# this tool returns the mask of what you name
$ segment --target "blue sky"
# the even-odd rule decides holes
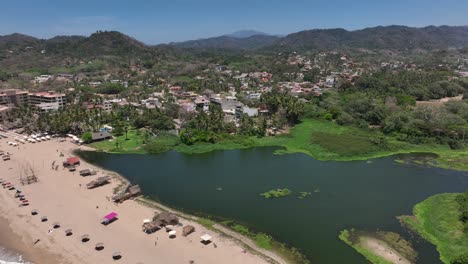
[[[2,0],[0,6],[0,35],[18,32],[42,38],[47,38],[57,35],[88,35],[98,30],[117,30],[134,37],[148,44],[155,44],[217,36],[245,29],[253,29],[273,34],[287,34],[307,29],[322,28],[332,28],[359,29],[367,27],[392,24],[413,26],[442,25],[468,25],[468,0],[462,0],[302,0],[129,0],[73,0]]]

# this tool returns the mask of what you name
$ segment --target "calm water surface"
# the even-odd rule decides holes
[[[367,161],[345,162],[321,162],[303,154],[275,155],[274,148],[257,148],[249,150],[236,150],[212,152],[207,154],[189,155],[172,152],[156,155],[121,155],[92,152],[85,152],[81,154],[84,159],[102,167],[122,174],[132,182],[141,186],[144,194],[165,204],[190,212],[197,212],[235,220],[258,231],[270,234],[280,241],[301,249],[306,256],[314,263],[322,264],[357,263],[367,263],[364,258],[337,238],[341,230],[353,227],[362,230],[374,231],[381,230],[398,232],[411,241],[419,253],[418,263],[440,263],[435,247],[420,239],[411,236],[394,217],[405,214],[410,214],[413,206],[417,203],[434,194],[448,192],[459,192],[468,189],[468,176],[466,172],[462,172],[395,163],[391,157]],[[298,199],[298,194],[278,199],[265,199],[259,194],[275,188],[287,188],[296,192],[305,191],[313,193],[304,199]]]

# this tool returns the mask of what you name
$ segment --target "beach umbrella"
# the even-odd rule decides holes
[[[56,229],[60,227],[60,223],[58,222],[54,222],[56,223],[52,223],[54,224],[52,225],[54,229]]]
[[[49,221],[48,220],[47,216],[42,216],[41,219],[42,223],[43,222]]]
[[[149,223],[152,221],[149,219],[145,219],[144,218],[143,223]]]
[[[37,215],[38,213],[39,212],[35,209],[31,211],[31,215]]]
[[[104,249],[104,243],[100,242],[95,245],[95,250],[100,251]]]
[[[212,237],[210,235],[206,234],[205,233],[202,237],[201,235],[201,240],[204,241],[211,241]]]
[[[166,231],[170,231],[174,229],[174,226],[172,225],[167,225],[165,226],[166,230]]]
[[[171,238],[175,238],[176,234],[176,232],[177,231],[173,230],[169,232],[169,237]]]
[[[84,243],[88,242],[90,239],[89,234],[84,234],[86,235],[81,236],[81,241]]]
[[[122,256],[120,252],[118,251],[117,251],[112,254],[112,258],[115,260],[118,260],[122,258]]]
[[[73,234],[72,229],[66,229],[65,232],[66,236],[71,236]]]
[[[203,234],[205,235],[201,236],[201,244],[202,242],[205,246],[206,245],[208,244],[212,242],[211,241],[212,237],[209,235],[207,234]]]

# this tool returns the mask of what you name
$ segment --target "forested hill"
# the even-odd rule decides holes
[[[468,26],[448,26],[416,28],[401,26],[381,26],[353,31],[349,31],[342,29],[320,29],[308,30],[290,34],[284,37],[280,37],[261,34],[247,37],[234,37],[229,35],[212,38],[188,41],[166,45],[149,46],[133,38],[116,31],[97,32],[88,37],[74,36],[58,36],[47,40],[43,40],[17,33],[0,37],[0,52],[22,52],[28,49],[45,50],[52,54],[88,57],[86,56],[114,55],[119,56],[140,55],[158,49],[171,47],[176,48],[202,50],[216,49],[229,50],[294,50],[333,50],[343,48],[370,49],[381,49],[401,51],[422,49],[426,50],[452,48],[457,48],[468,46]]]
[[[278,41],[275,45],[277,48],[296,49],[304,50],[313,49],[327,50],[331,49],[348,48],[373,49],[383,49],[403,51],[407,50],[426,49],[424,50],[451,48],[458,48],[468,46],[468,26],[442,26],[438,27],[432,26],[421,28],[417,28],[402,26],[380,26],[353,31],[349,31],[342,29],[330,29],[322,30],[318,29],[302,31],[288,35]]]
[[[295,33],[282,37],[263,35],[255,35],[247,37],[240,37],[224,36],[208,39],[151,46],[143,43],[133,38],[116,31],[97,32],[88,37],[76,36],[58,36],[47,40],[39,39],[30,36],[19,34],[0,36],[0,67],[7,68],[11,70],[38,67],[45,68],[65,64],[69,62],[102,59],[109,61],[116,65],[138,60],[155,60],[166,59],[174,61],[181,57],[185,57],[202,52],[221,52],[225,55],[229,55],[232,50],[238,53],[248,52],[253,53],[257,52],[318,51],[347,49],[372,50],[388,50],[402,52],[468,47],[468,26],[450,27],[450,26],[415,28],[399,26],[369,28],[355,31],[349,31],[342,29],[311,30]]]
[[[38,39],[33,37],[15,33],[10,35],[0,36],[0,49],[5,49],[13,53],[23,52],[29,50],[44,51],[51,54],[63,54],[75,56],[85,56],[112,55],[124,55],[134,53],[143,53],[150,50],[150,47],[128,36],[116,31],[110,31],[108,32],[97,32],[88,37],[76,36],[59,36],[46,40]]]
[[[78,36],[59,36],[46,40],[15,33],[10,35],[0,36],[0,67],[12,70],[18,70],[37,67],[42,68],[52,67],[78,61],[88,61],[98,59],[102,59],[108,61],[112,61],[117,65],[121,62],[129,63],[130,61],[141,60],[156,60],[160,58],[164,58],[182,52],[175,52],[173,47],[168,45],[150,46],[143,43],[133,38],[116,31],[99,31],[88,37]]]

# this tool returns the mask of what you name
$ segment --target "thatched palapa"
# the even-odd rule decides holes
[[[148,234],[154,233],[160,229],[161,229],[162,223],[159,221],[151,221],[153,222],[145,223],[142,226],[142,231]]]
[[[92,189],[98,187],[99,187],[108,183],[109,183],[110,179],[110,177],[108,176],[102,176],[104,177],[100,177],[93,181],[92,181],[86,185],[88,189]]]
[[[163,212],[154,216],[153,221],[160,221],[164,226],[169,225],[177,225],[179,222],[179,218],[174,214],[167,212]]]
[[[129,186],[125,191],[118,194],[112,197],[112,200],[117,203],[119,203],[141,194],[141,188],[138,186],[140,185],[132,185],[134,186]]]
[[[183,233],[182,231],[183,236],[187,236],[192,233],[195,232],[195,227],[191,226],[192,225],[188,225],[183,228]]]

